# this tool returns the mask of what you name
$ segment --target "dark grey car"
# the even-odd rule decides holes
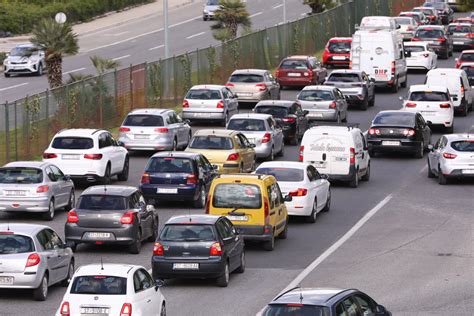
[[[153,205],[146,205],[144,197],[137,188],[129,186],[92,186],[83,192],[78,200],[77,208],[70,211],[65,226],[65,236],[67,241],[75,249],[78,244],[83,243],[95,244],[99,245],[104,244],[120,244],[129,246],[130,253],[137,254],[141,251],[141,244],[143,240],[155,241],[157,235],[159,222],[158,214]]]
[[[459,50],[468,49],[474,47],[474,26],[469,23],[450,23],[447,28],[447,32],[452,36],[453,40],[453,45],[455,50]]]

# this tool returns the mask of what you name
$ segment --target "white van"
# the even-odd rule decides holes
[[[397,92],[400,85],[405,88],[407,84],[407,66],[402,36],[398,30],[393,30],[388,29],[384,30],[358,30],[353,34],[350,58],[350,68],[356,70],[360,70],[364,71],[375,79],[377,86],[389,87],[393,92]]]
[[[472,111],[474,99],[474,91],[469,84],[469,80],[465,71],[461,69],[449,68],[437,68],[429,71],[426,76],[425,84],[430,85],[445,86],[449,90],[454,107],[455,112],[463,116],[467,116],[468,111]]]
[[[368,148],[366,140],[360,129],[357,127],[349,125],[336,125],[332,126],[316,126],[306,131],[302,139],[299,156],[299,161],[310,163],[322,174],[328,175],[330,180],[342,181],[346,182],[352,187],[358,187],[359,180],[368,181],[370,176],[370,157],[368,153]]]
[[[372,29],[388,29],[395,30],[399,28],[394,18],[393,17],[385,16],[367,16],[362,18],[361,23],[359,27],[359,29],[369,30]]]

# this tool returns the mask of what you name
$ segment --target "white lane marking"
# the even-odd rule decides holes
[[[277,9],[283,6],[283,4],[278,4],[280,5],[273,6],[272,9]]]
[[[191,22],[197,19],[201,19],[202,18],[201,14],[200,16],[194,17],[184,21],[174,24],[170,25],[170,28],[173,28],[177,26]]]
[[[426,172],[428,168],[428,165],[425,165],[420,171],[419,173],[421,174]]]
[[[128,31],[123,31],[125,32],[113,33],[104,34],[104,36],[119,36],[130,32]]]
[[[0,91],[4,91],[7,90],[12,89],[26,85],[30,84],[28,83],[23,83],[15,85],[9,87],[3,88],[0,89]]]
[[[123,55],[125,56],[115,57],[117,58],[112,58],[112,60],[116,61],[130,57],[132,55]]]
[[[252,18],[260,15],[264,13],[262,12],[258,12],[256,13],[251,15],[248,17]]]
[[[150,51],[162,48],[164,47],[164,45],[160,45],[155,47],[149,48],[149,52]]]
[[[64,75],[75,72],[84,70],[87,69],[83,67],[81,68],[75,69],[65,72],[63,72],[63,76]]]
[[[206,33],[207,32],[199,32],[201,33],[197,33],[190,36],[186,37],[186,39],[189,39],[200,36]]]

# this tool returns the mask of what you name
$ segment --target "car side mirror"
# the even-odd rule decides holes
[[[428,125],[432,125],[432,122],[428,120],[429,121],[426,121],[427,126]]]
[[[349,100],[349,96],[348,95],[344,95],[344,99],[347,100]]]
[[[292,196],[288,195],[286,195],[283,200],[286,202],[291,202],[292,200]]]
[[[156,279],[158,280],[155,280],[155,291],[158,291],[159,288],[163,287],[165,283],[164,280],[160,279]]]
[[[183,123],[188,124],[190,124],[191,121],[189,119],[185,119],[184,121],[183,119]]]
[[[124,147],[125,145],[123,142],[119,141],[117,141],[116,144],[118,146]]]
[[[376,313],[374,314],[382,316],[383,315],[390,315],[387,311],[385,307],[381,305],[377,305],[375,311]]]
[[[236,92],[234,95],[234,98],[238,98],[238,94]]]
[[[411,57],[412,56],[410,51],[404,51],[405,58],[406,57]]]
[[[329,179],[329,176],[326,174],[322,174],[320,175],[322,179],[327,180]]]
[[[63,177],[63,181],[67,181],[71,180],[71,179],[70,175],[64,175]]]
[[[306,116],[310,113],[309,112],[308,110],[304,110],[303,113],[304,116]]]
[[[434,150],[434,146],[431,144],[430,143],[427,147],[429,151],[433,151]]]
[[[250,149],[251,148],[255,148],[256,146],[256,145],[252,143],[253,144],[249,144]]]

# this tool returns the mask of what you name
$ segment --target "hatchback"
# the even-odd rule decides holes
[[[271,99],[280,99],[280,86],[269,70],[255,69],[242,69],[240,70],[235,70],[231,75],[226,85],[237,97],[239,103],[256,103],[262,100]]]
[[[352,39],[351,37],[337,37],[329,39],[326,45],[322,57],[322,61],[324,66],[328,67],[341,66],[348,67],[350,62],[350,54]]]
[[[474,47],[474,26],[469,23],[450,23],[447,29],[448,34],[452,35],[453,41],[453,45],[455,50],[469,49]]]
[[[423,42],[408,42],[404,44],[405,51],[409,53],[409,57],[406,57],[407,69],[417,69],[430,70],[436,68],[438,59],[437,54],[434,52],[429,43]]]
[[[453,55],[453,42],[452,38],[445,30],[443,26],[419,26],[412,41],[420,41],[429,42],[433,50],[442,58],[447,59]]]
[[[308,115],[307,116],[308,120],[343,122],[347,122],[347,110],[348,106],[346,97],[343,94],[338,88],[330,86],[306,86],[297,96],[297,102],[301,105],[302,109],[308,111]]]
[[[281,61],[276,71],[276,77],[281,89],[283,89],[288,86],[301,86],[322,84],[327,74],[327,70],[323,67],[318,59],[312,56],[289,56]]]
[[[412,12],[408,11],[406,12],[402,12],[398,15],[401,17],[409,17],[413,18],[416,22],[418,26],[421,25],[428,24],[426,16],[421,12]]]
[[[459,56],[459,57],[454,60],[456,61],[455,68],[460,68],[461,64],[466,63],[474,63],[474,50],[464,50]]]
[[[418,12],[422,12],[426,17],[428,22],[427,24],[437,25],[441,24],[440,17],[439,19],[438,13],[436,9],[432,7],[416,7],[411,11]]]
[[[215,278],[218,286],[225,287],[229,284],[230,273],[234,272],[241,273],[245,272],[245,252],[243,239],[231,222],[225,216],[199,215],[190,215],[188,216],[176,216],[167,221],[154,245],[152,260],[152,272],[155,279],[186,278]]]
[[[215,14],[215,11],[219,9],[220,8],[219,1],[220,0],[207,0],[204,7],[203,12],[203,20],[206,21],[213,19]]]
[[[460,67],[459,67],[460,69],[465,71],[468,78],[469,83],[472,89],[473,87],[474,89],[474,62],[470,62],[466,63],[462,63]]]

